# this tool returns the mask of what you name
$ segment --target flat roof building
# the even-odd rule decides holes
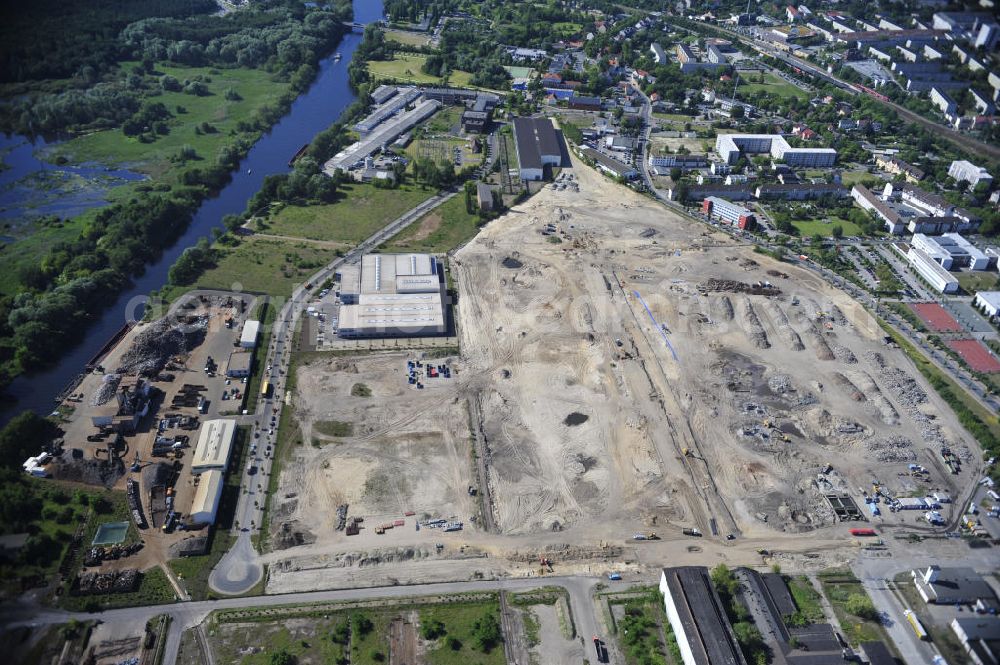
[[[224,474],[222,470],[212,469],[201,474],[193,500],[190,512],[190,522],[197,524],[211,524],[215,523],[224,483]]]
[[[933,288],[942,293],[956,293],[959,286],[957,279],[923,251],[911,245],[907,253],[907,258],[910,264],[925,281]]]
[[[650,47],[650,51],[651,51],[654,57],[654,62],[657,64],[665,64],[667,60],[667,57],[665,52],[661,45],[655,42],[653,42]]]
[[[830,148],[793,148],[781,135],[722,134],[717,136],[716,151],[728,164],[735,164],[743,153],[752,154],[769,153],[773,159],[780,160],[793,167],[828,167],[836,164],[837,150]]]
[[[240,346],[243,348],[254,348],[256,345],[260,330],[260,322],[256,320],[247,320],[244,325],[240,339]]]
[[[988,318],[992,320],[996,318],[1000,315],[1000,291],[980,291],[976,293],[973,303],[974,307],[979,308]]]
[[[226,376],[232,378],[240,378],[249,376],[253,354],[247,351],[238,350],[230,353],[226,371]]]
[[[562,151],[560,138],[552,123],[548,118],[516,117],[513,121],[516,151],[522,180],[542,180],[545,166],[559,166],[562,162]]]
[[[635,179],[638,175],[638,171],[630,165],[606,154],[589,147],[584,147],[580,149],[581,155],[593,161],[596,167],[600,170],[614,177],[619,177],[628,180]]]
[[[972,663],[976,665],[998,665],[1000,661],[1000,617],[994,616],[972,616],[970,617],[956,617],[951,621],[950,626],[964,648]]]
[[[754,229],[756,222],[753,211],[721,198],[713,196],[703,198],[702,212],[710,218],[722,221],[730,225],[737,226],[741,229]]]
[[[447,331],[443,286],[436,257],[426,254],[367,254],[362,257],[360,268],[341,271],[341,300],[343,304],[339,310],[338,336],[356,338],[440,335]],[[349,284],[348,279],[357,280]]]
[[[973,270],[986,270],[989,266],[991,258],[958,233],[947,233],[940,236],[929,236],[918,232],[912,237],[911,244],[924,252],[947,270],[963,267]]]
[[[996,595],[988,582],[971,568],[967,567],[943,568],[936,565],[932,565],[921,571],[915,570],[911,571],[916,589],[926,603],[943,604],[973,604],[980,599],[986,599],[996,603]]]
[[[236,427],[236,421],[232,419],[217,419],[204,421],[199,432],[199,438],[192,457],[191,468],[191,473],[203,473],[213,469],[221,471],[225,471],[231,454]]]
[[[711,583],[707,567],[686,566],[662,569],[659,588],[664,598],[666,613],[675,634],[684,665],[747,665],[721,602]]]

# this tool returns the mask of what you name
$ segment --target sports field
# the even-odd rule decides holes
[[[959,332],[963,330],[962,326],[957,322],[951,314],[938,304],[934,303],[912,303],[908,306],[930,329],[936,332]]]

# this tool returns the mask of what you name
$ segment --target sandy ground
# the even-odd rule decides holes
[[[304,441],[282,478],[275,528],[301,532],[301,545],[268,554],[270,592],[371,584],[379,580],[460,579],[499,571],[512,575],[538,574],[538,552],[552,553],[560,572],[602,572],[611,565],[659,566],[664,561],[761,563],[755,550],[780,548],[799,567],[832,565],[857,556],[824,495],[847,493],[861,506],[875,479],[894,496],[917,496],[939,487],[957,496],[975,472],[974,445],[900,351],[884,346],[879,329],[864,309],[808,271],[772,260],[576,165],[580,192],[548,188],[488,226],[449,261],[459,296],[457,317],[462,356],[445,361],[456,369],[453,380],[430,380],[424,391],[406,384],[404,353],[324,358],[301,369],[295,403]],[[470,429],[482,431],[493,532],[469,521],[482,508],[466,487],[480,486]],[[426,516],[466,520],[466,529],[455,534],[415,528],[414,519]],[[961,477],[947,474],[934,453],[944,443],[969,460]],[[338,504],[366,520],[359,537],[333,530]],[[333,420],[353,423],[352,436],[332,439],[316,433],[312,424]],[[880,526],[915,528],[915,513],[886,513]],[[907,463],[923,464],[930,471],[928,483],[909,477]],[[405,525],[376,537],[374,525],[401,518]],[[654,531],[664,540],[638,546],[630,536]],[[372,390],[372,398],[351,397],[351,387],[360,381]],[[694,526],[709,537],[692,542],[679,531]]]

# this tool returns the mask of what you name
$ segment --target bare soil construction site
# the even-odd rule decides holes
[[[876,520],[880,526],[919,529],[922,512],[887,510],[891,499],[949,492],[956,500],[980,462],[975,444],[901,351],[886,345],[880,328],[864,309],[808,270],[772,260],[704,225],[683,218],[582,166],[574,169],[581,191],[546,189],[489,226],[451,258],[450,270],[459,294],[456,315],[462,357],[444,360],[454,368],[451,379],[430,379],[421,391],[407,381],[406,353],[319,358],[300,368],[294,403],[304,445],[297,447],[282,476],[272,528],[276,536],[298,531],[303,537],[275,547],[317,542],[266,556],[271,564],[301,556],[319,559],[271,568],[271,577],[298,568],[355,562],[378,548],[412,548],[406,558],[433,556],[435,540],[452,535],[446,550],[510,558],[534,544],[568,543],[582,559],[613,542],[623,546],[636,533],[658,533],[664,553],[686,528],[719,538],[718,546],[749,554],[764,543],[793,547],[793,535],[821,529],[821,539],[847,541],[845,519]],[[413,523],[430,517],[465,521],[461,534],[423,533]],[[366,521],[353,539],[336,529],[338,505]],[[883,515],[874,518],[864,506],[877,480]],[[954,452],[963,470],[954,475],[942,464],[942,447]],[[375,525],[402,518],[405,526],[375,536]],[[947,520],[956,517],[957,503],[940,507]],[[852,508],[838,517],[841,496]]]

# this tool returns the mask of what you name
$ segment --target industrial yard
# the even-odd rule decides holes
[[[490,225],[448,261],[459,295],[456,314],[461,356],[425,358],[430,351],[312,354],[298,367],[292,403],[298,429],[274,501],[267,591],[277,593],[342,585],[369,586],[392,580],[429,581],[539,572],[539,553],[554,552],[560,572],[600,572],[660,565],[665,555],[696,562],[704,549],[733,562],[756,560],[762,545],[789,553],[811,551],[797,566],[830,566],[850,558],[849,527],[932,532],[927,515],[951,523],[958,515],[961,490],[980,466],[978,453],[950,412],[860,306],[804,269],[771,260],[698,223],[688,222],[586,168],[573,168],[578,188],[550,187]],[[455,533],[433,528],[433,520],[464,523]],[[426,378],[427,367],[448,366],[451,377]],[[414,370],[421,386],[408,382]]]

